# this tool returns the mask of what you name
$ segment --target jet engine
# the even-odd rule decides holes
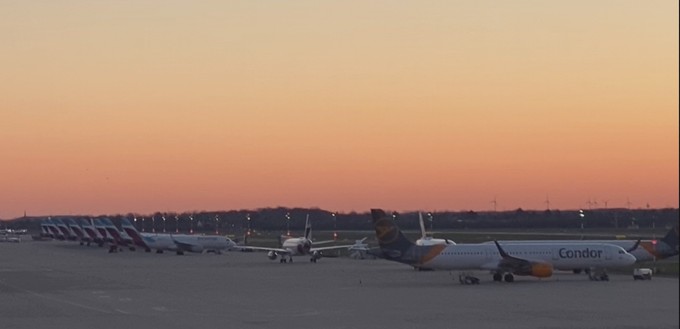
[[[518,275],[527,275],[536,277],[540,278],[544,278],[552,276],[553,272],[553,267],[550,263],[538,262],[533,261],[512,272]]]
[[[271,260],[276,260],[278,256],[278,254],[274,251],[270,251],[267,253],[267,257]]]

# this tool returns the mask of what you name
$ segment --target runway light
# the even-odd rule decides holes
[[[656,245],[657,244],[657,240],[653,240],[651,241],[652,245]]]

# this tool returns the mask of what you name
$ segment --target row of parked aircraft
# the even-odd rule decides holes
[[[265,251],[270,260],[278,259],[282,263],[292,262],[294,256],[309,256],[311,262],[317,262],[325,250],[344,249],[407,264],[417,269],[466,271],[473,270],[488,270],[492,272],[494,281],[513,282],[515,275],[524,275],[542,278],[551,276],[555,270],[567,270],[577,272],[584,270],[606,277],[605,269],[630,265],[636,262],[670,257],[678,254],[678,228],[674,228],[660,241],[622,240],[556,240],[492,241],[476,244],[458,244],[448,239],[437,239],[426,235],[421,215],[421,237],[413,243],[405,237],[391,218],[378,208],[371,211],[379,247],[369,247],[363,239],[352,245],[340,245],[317,247],[334,240],[316,242],[312,241],[312,228],[308,217],[305,226],[304,236],[283,239],[279,248],[256,246],[239,246],[227,237],[221,236],[151,233],[140,232],[126,219],[121,220],[121,229],[117,228],[109,218],[76,221],[72,219],[47,219],[41,225],[44,234],[58,239],[79,241],[83,244],[96,243],[100,245],[109,244],[111,253],[127,246],[131,251],[138,247],[148,252],[154,250],[158,253],[173,251],[177,253],[213,251],[218,253],[225,250],[250,250]]]
[[[218,253],[228,250],[255,250],[267,252],[267,257],[272,260],[279,258],[281,263],[293,262],[293,256],[309,256],[311,262],[316,262],[322,255],[323,251],[338,249],[348,249],[353,245],[338,245],[322,247],[314,247],[313,244],[325,244],[334,242],[334,240],[316,242],[312,241],[312,228],[308,216],[306,221],[304,237],[288,237],[282,241],[281,247],[276,248],[260,246],[240,246],[227,237],[214,235],[194,235],[139,232],[127,219],[122,219],[120,231],[109,218],[83,220],[79,223],[72,219],[46,219],[41,224],[41,235],[47,236],[61,240],[79,241],[81,245],[95,243],[101,246],[109,244],[109,252],[116,252],[127,246],[133,252],[138,246],[148,252],[155,250],[157,254],[166,251],[173,251],[180,255],[186,252],[195,252],[212,251]]]
[[[79,241],[81,245],[96,243],[100,246],[109,244],[109,252],[121,251],[124,246],[133,251],[139,247],[148,252],[155,250],[157,254],[166,251],[172,251],[180,255],[186,252],[195,252],[212,251],[217,253],[234,248],[236,244],[228,237],[218,236],[152,233],[141,233],[126,219],[122,219],[121,226],[122,230],[117,228],[109,218],[100,218],[87,220],[82,219],[79,223],[69,217],[63,220],[56,218],[44,220],[41,224],[41,235],[61,240]]]

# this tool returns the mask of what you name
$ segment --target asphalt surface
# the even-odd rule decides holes
[[[221,255],[207,254],[174,255],[126,251],[110,255],[105,248],[80,246],[76,243],[54,241],[40,242],[0,243],[0,328],[69,328],[297,328],[626,328],[679,328],[679,279],[655,277],[650,281],[634,281],[631,275],[611,275],[608,282],[589,281],[586,276],[562,273],[547,279],[517,277],[514,283],[492,282],[490,273],[477,272],[481,285],[460,285],[456,272],[417,272],[404,265],[381,260],[357,260],[346,258],[324,258],[314,265],[307,257],[299,257],[287,264],[268,260],[264,253],[229,252]]]

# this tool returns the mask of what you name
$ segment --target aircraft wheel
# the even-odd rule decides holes
[[[494,273],[493,276],[493,281],[499,282],[502,281],[502,277],[501,273]]]
[[[511,274],[507,274],[504,276],[504,280],[507,282],[513,282],[514,280],[514,276]]]
[[[78,244],[82,246],[85,244],[82,242],[82,241]]]
[[[576,274],[580,274],[582,271],[582,269],[573,269],[573,273]]]

